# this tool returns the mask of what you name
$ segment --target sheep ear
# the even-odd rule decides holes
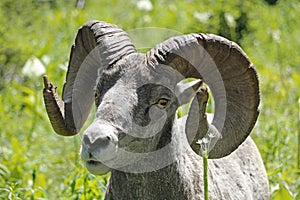
[[[200,79],[194,79],[196,80],[189,81],[185,80],[178,82],[175,88],[175,92],[178,99],[180,105],[186,104],[190,102],[192,98],[196,95],[197,90],[202,84],[202,80]],[[195,88],[197,89],[194,89]]]
[[[89,114],[92,105],[94,101],[94,89],[96,85],[97,79],[105,68],[114,66],[114,64],[125,56],[135,52],[136,51],[128,35],[121,29],[114,25],[105,22],[95,21],[90,21],[83,25],[79,30],[75,40],[75,44],[72,46],[66,81],[63,89],[62,102],[56,93],[55,88],[52,83],[45,79],[44,100],[49,118],[54,129],[58,134],[67,136],[78,133],[86,120]]]
[[[188,117],[186,123],[186,135],[190,145],[194,152],[198,154],[200,153],[200,150],[205,150],[209,152],[214,148],[216,144],[222,137],[221,133],[217,129],[213,124],[209,124],[212,122],[212,118],[211,114],[206,114],[206,108],[209,96],[208,90],[206,86],[201,86],[194,97],[192,102],[190,106]]]
[[[154,67],[161,65],[166,65],[171,67],[186,78],[190,77],[202,79],[210,88],[215,101],[215,111],[213,120],[211,124],[221,133],[222,137],[216,144],[210,153],[210,158],[218,158],[226,156],[235,150],[249,135],[257,119],[259,113],[258,108],[260,100],[258,77],[255,68],[243,50],[235,43],[217,35],[199,33],[201,34],[190,34],[171,38],[159,44],[154,48],[147,52],[147,58],[148,64]],[[200,137],[195,139],[201,139],[202,134],[195,134]],[[202,128],[199,124],[198,129]],[[195,121],[196,126],[198,121]]]

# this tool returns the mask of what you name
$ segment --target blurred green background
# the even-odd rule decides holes
[[[83,8],[76,8],[76,0],[1,0],[0,5],[0,167],[0,199],[103,199],[106,184],[109,176],[95,176],[88,173],[79,158],[80,135],[67,138],[62,137],[55,134],[46,115],[42,99],[42,75],[46,73],[59,88],[60,95],[64,79],[71,45],[79,27],[88,20],[97,19],[116,24],[125,30],[146,27],[158,27],[171,29],[184,33],[199,32],[219,34],[236,42],[243,48],[257,68],[259,75],[261,90],[261,113],[252,135],[260,150],[269,176],[272,199],[300,199],[300,173],[297,163],[299,125],[300,105],[300,27],[300,2],[296,0],[227,0],[204,0],[200,1],[190,0],[170,1],[130,0],[126,1],[116,0],[86,0]]]

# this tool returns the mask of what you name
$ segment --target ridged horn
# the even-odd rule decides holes
[[[127,55],[136,52],[135,48],[127,34],[121,29],[114,25],[105,22],[97,21],[89,21],[79,29],[75,40],[75,44],[72,46],[66,79],[63,90],[62,100],[60,100],[56,92],[56,88],[45,75],[44,82],[45,88],[43,92],[46,109],[53,128],[58,135],[69,136],[77,134],[81,129],[89,114],[92,105],[94,101],[94,90],[98,76],[100,76],[102,71],[104,68],[113,67],[115,63]]]
[[[147,53],[148,64],[153,65],[157,65],[162,64],[170,66],[178,71],[185,77],[192,77],[202,79],[210,88],[214,97],[215,107],[214,118],[211,125],[203,126],[203,121],[199,122],[198,131],[194,138],[190,140],[192,148],[196,146],[195,141],[204,137],[206,130],[212,125],[221,133],[222,137],[216,144],[208,156],[211,158],[218,158],[226,156],[236,149],[247,137],[250,133],[257,119],[259,113],[258,108],[260,99],[259,90],[259,85],[256,71],[254,66],[250,61],[245,53],[237,44],[222,37],[211,34],[190,34],[171,38],[159,44]],[[191,131],[187,125],[187,135]],[[187,121],[193,120],[189,116]]]

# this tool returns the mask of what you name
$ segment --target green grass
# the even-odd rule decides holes
[[[167,28],[185,33],[198,32],[208,32],[222,35],[228,37],[241,45],[256,66],[259,75],[261,90],[261,98],[260,115],[252,135],[260,150],[268,173],[273,199],[300,198],[300,178],[297,166],[297,134],[299,134],[299,109],[298,100],[300,96],[300,56],[299,52],[300,40],[299,18],[300,3],[295,0],[280,1],[276,6],[267,5],[263,0],[245,1],[234,0],[224,1],[207,0],[199,1],[188,0],[174,1],[169,0],[152,2],[154,8],[149,11],[138,10],[135,0],[125,2],[114,0],[107,1],[87,0],[84,10],[74,9],[75,1],[36,0],[30,1],[21,0],[17,1],[9,0],[1,0],[0,5],[0,130],[0,199],[101,199],[104,195],[105,185],[109,176],[94,176],[88,173],[81,162],[79,157],[80,135],[69,138],[58,136],[53,132],[45,112],[42,100],[42,77],[26,76],[22,73],[22,67],[31,56],[35,56],[41,60],[43,56],[49,56],[50,62],[46,65],[46,72],[61,92],[65,74],[64,66],[68,60],[71,45],[78,28],[88,20],[97,19],[116,24],[126,30],[150,26],[155,27]],[[210,16],[208,21],[202,20],[203,13]],[[229,23],[228,16],[234,19],[233,23]],[[245,23],[237,23],[238,19]]]

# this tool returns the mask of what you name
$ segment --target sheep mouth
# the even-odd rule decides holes
[[[92,173],[92,174],[99,175],[103,175],[109,172],[110,170],[110,168],[105,165],[101,162],[94,160],[87,160],[89,161],[85,161],[86,169],[87,167],[88,171]]]
[[[103,164],[101,162],[94,160],[89,160],[85,162],[87,163],[85,164],[93,166],[99,165]]]

